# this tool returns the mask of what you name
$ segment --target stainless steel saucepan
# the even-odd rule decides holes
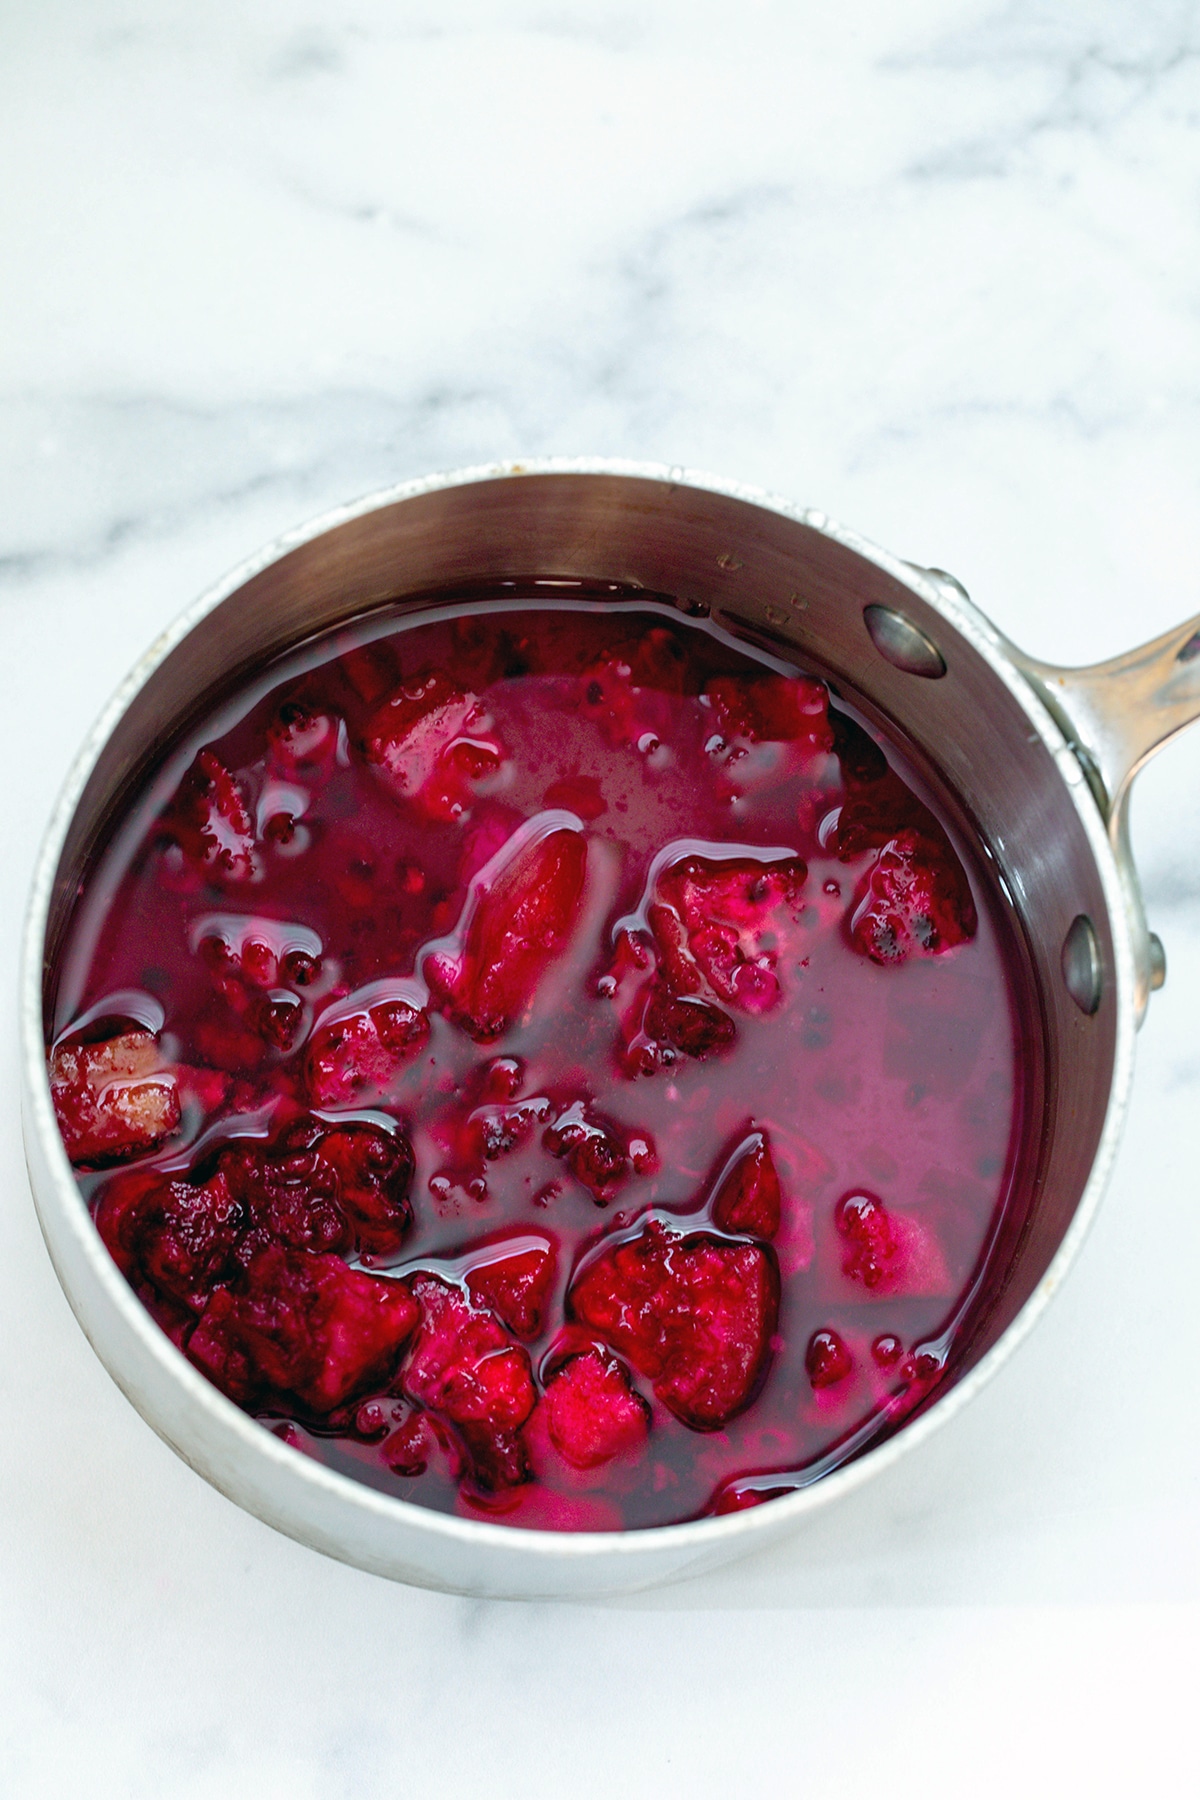
[[[1149,755],[1200,714],[1200,619],[1130,654],[1090,668],[1055,668],[1017,651],[974,606],[953,577],[895,559],[816,513],[681,469],[607,462],[557,461],[486,467],[418,481],[354,504],[274,543],[206,594],[146,652],[92,730],[65,784],[37,865],[26,935],[21,1000],[25,1141],[35,1201],[52,1260],[81,1325],[110,1373],[154,1429],[218,1489],[277,1528],[331,1555],[400,1580],[477,1595],[584,1597],[643,1586],[714,1566],[785,1535],[917,1445],[968,1402],[1035,1322],[1075,1257],[1109,1176],[1130,1092],[1135,1032],[1164,970],[1160,945],[1147,931],[1128,836],[1129,784]],[[1028,939],[1044,1018],[1043,1130],[1030,1141],[1032,1209],[983,1326],[934,1404],[877,1447],[799,1492],[739,1514],[627,1533],[555,1534],[447,1516],[378,1492],[298,1455],[224,1398],[175,1350],[116,1270],[90,1220],[56,1129],[44,1062],[44,982],[91,851],[130,780],[154,761],[178,721],[232,674],[370,607],[464,584],[533,576],[587,578],[641,587],[830,676],[844,693],[894,724],[955,790],[999,866]]]

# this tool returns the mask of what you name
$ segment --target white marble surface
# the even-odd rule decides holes
[[[739,0],[260,0],[10,0],[0,11],[0,623],[5,1011],[12,1012],[17,924],[38,834],[85,723],[152,634],[217,573],[279,529],[359,491],[437,467],[512,454],[603,452],[706,466],[820,506],[901,553],[953,569],[1005,629],[1038,653],[1081,661],[1112,652],[1196,610],[1200,567],[1200,10],[1192,0]],[[1171,965],[1144,1032],[1131,1123],[1110,1196],[1080,1265],[1046,1321],[977,1405],[919,1456],[779,1552],[694,1585],[590,1610],[472,1603],[396,1588],[303,1552],[219,1499],[153,1438],[101,1371],[57,1290],[28,1201],[14,1100],[0,1124],[0,1354],[7,1408],[0,1471],[0,1792],[16,1800],[86,1793],[94,1800],[330,1800],[374,1794],[509,1797],[766,1793],[824,1796],[1194,1791],[1200,1201],[1200,732],[1142,777],[1136,832],[1151,912]],[[0,1040],[5,1093],[15,1090],[12,1036]]]

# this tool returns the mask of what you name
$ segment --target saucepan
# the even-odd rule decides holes
[[[475,1595],[582,1598],[649,1585],[709,1568],[782,1537],[917,1446],[969,1402],[1031,1328],[1075,1259],[1109,1177],[1131,1088],[1135,1034],[1165,968],[1161,947],[1146,925],[1129,839],[1129,785],[1147,757],[1200,714],[1200,620],[1193,619],[1138,650],[1090,668],[1056,668],[1018,651],[975,607],[953,576],[890,556],[817,512],[682,469],[599,461],[550,461],[492,466],[428,478],[372,496],[279,539],[208,592],[149,648],[96,723],[69,775],[37,863],[25,942],[21,1005],[25,1140],[33,1190],[46,1243],[69,1301],[103,1363],[152,1428],[225,1495],[294,1538],[353,1564],[403,1581]],[[1028,946],[1040,1011],[1038,1127],[1027,1135],[1026,1211],[995,1272],[988,1305],[953,1374],[895,1434],[806,1488],[746,1511],[646,1530],[579,1534],[532,1531],[442,1514],[361,1485],[295,1452],[224,1398],[176,1350],[125,1283],[94,1229],[57,1132],[45,1068],[45,986],[79,883],[116,804],[207,694],[243,670],[350,616],[460,586],[534,577],[600,580],[658,596],[826,677],[857,705],[899,734],[956,795],[1006,888]]]

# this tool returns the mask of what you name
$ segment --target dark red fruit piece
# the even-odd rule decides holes
[[[529,1234],[487,1246],[465,1274],[466,1285],[472,1300],[478,1305],[489,1308],[515,1336],[525,1338],[536,1338],[542,1327],[543,1312],[555,1277],[556,1252],[549,1239]]]
[[[516,1430],[531,1413],[535,1398],[527,1353],[515,1345],[492,1314],[473,1305],[465,1293],[438,1277],[420,1272],[408,1284],[421,1309],[421,1328],[404,1369],[403,1384],[406,1392],[415,1400],[458,1423],[479,1423],[496,1430]]]
[[[284,1052],[289,1051],[298,1039],[303,1022],[303,1006],[296,996],[285,989],[274,989],[260,998],[250,1013],[251,1021],[269,1044]]]
[[[257,1234],[263,1234],[294,1248],[320,1253],[336,1250],[348,1254],[353,1247],[353,1236],[339,1200],[338,1174],[315,1148],[268,1153],[256,1145],[236,1145],[222,1153],[219,1166]]]
[[[308,1095],[313,1104],[323,1107],[346,1106],[386,1094],[402,1068],[421,1052],[428,1038],[429,1024],[425,1011],[402,999],[385,999],[317,1026],[308,1045],[305,1078]]]
[[[100,1164],[121,1160],[156,1147],[180,1125],[180,1101],[175,1073],[162,1065],[155,1036],[143,1030],[130,1030],[97,1043],[61,1043],[50,1056],[48,1073],[57,1122],[69,1159],[76,1164]]]
[[[545,1123],[553,1109],[549,1100],[540,1096],[504,1103],[485,1104],[473,1110],[467,1121],[472,1150],[487,1160],[494,1160],[515,1150],[528,1140],[537,1125]]]
[[[828,717],[828,692],[824,684],[812,679],[771,674],[759,677],[721,676],[708,681],[703,692],[712,708],[719,731],[725,739],[739,738],[752,743],[764,741],[803,741],[817,754],[833,749],[833,736]]]
[[[375,1256],[387,1255],[399,1248],[413,1220],[409,1194],[414,1168],[413,1153],[406,1139],[364,1122],[354,1122],[332,1129],[320,1139],[319,1154],[337,1172],[340,1203],[355,1233],[360,1254]]]
[[[782,1199],[779,1181],[766,1133],[752,1130],[729,1157],[718,1178],[712,1205],[713,1222],[723,1231],[746,1233],[770,1240],[780,1228]]]
[[[377,1256],[391,1253],[400,1246],[413,1218],[408,1196],[415,1162],[407,1138],[362,1120],[335,1126],[310,1115],[290,1121],[271,1150],[255,1145],[238,1145],[223,1153],[221,1163],[242,1199],[255,1229],[302,1248]]]
[[[808,869],[799,857],[770,863],[748,858],[720,860],[689,856],[669,868],[659,876],[656,899],[646,914],[659,948],[663,975],[678,997],[702,992],[750,1013],[764,1013],[777,1002],[781,989],[775,972],[779,931],[798,906]]]
[[[523,843],[505,858],[490,879],[486,868],[468,902],[463,947],[457,957],[430,956],[425,963],[426,978],[440,995],[447,1015],[479,1043],[494,1040],[517,1020],[531,1000],[540,977],[566,947],[582,896],[586,863],[586,842],[579,831],[562,827]]]
[[[883,1334],[873,1341],[871,1347],[872,1355],[877,1364],[884,1369],[894,1367],[899,1361],[903,1353],[903,1346],[901,1340],[893,1334]]]
[[[485,1103],[497,1102],[516,1098],[524,1077],[524,1065],[520,1058],[508,1056],[493,1058],[484,1069],[480,1091],[481,1101]]]
[[[238,881],[250,879],[258,872],[253,821],[241,789],[232,774],[211,750],[201,750],[182,783],[167,827],[191,862],[213,877]]]
[[[843,1272],[869,1288],[876,1288],[887,1283],[894,1270],[901,1253],[899,1244],[891,1228],[892,1221],[883,1203],[871,1194],[858,1194],[845,1197],[839,1204],[835,1216],[838,1231],[848,1240],[842,1264]]]
[[[489,721],[477,696],[461,689],[442,671],[427,669],[405,681],[397,692],[371,716],[363,735],[366,760],[378,768],[398,795],[418,803],[433,818],[460,818],[471,798],[471,782],[497,770],[503,757],[500,745],[486,735]]]
[[[630,1159],[626,1145],[611,1126],[588,1118],[585,1102],[576,1100],[543,1133],[542,1144],[550,1154],[566,1161],[572,1173],[600,1205],[606,1205],[630,1174]],[[644,1162],[654,1162],[653,1147],[642,1137],[639,1153]]]
[[[950,1291],[949,1277],[938,1242],[929,1229],[905,1214],[891,1213],[875,1195],[857,1192],[842,1199],[835,1213],[836,1226],[847,1243],[842,1263],[843,1273],[877,1295],[901,1292],[913,1296],[938,1296]]]
[[[435,1439],[428,1420],[420,1411],[409,1411],[407,1416],[385,1440],[380,1451],[382,1459],[395,1473],[412,1479],[424,1472],[435,1449]]]
[[[199,1312],[215,1284],[229,1271],[232,1252],[244,1223],[244,1212],[219,1169],[206,1183],[196,1185],[181,1181],[166,1182],[140,1236],[139,1248],[142,1270],[159,1292]]]
[[[934,954],[975,937],[977,914],[966,874],[945,830],[932,812],[889,766],[882,750],[857,723],[834,711],[831,718],[845,793],[829,845],[845,861],[871,848],[883,853],[859,885],[851,918],[851,938],[859,952],[884,965],[901,962],[912,954]]]
[[[309,986],[319,977],[322,965],[320,958],[300,949],[295,949],[286,953],[280,966],[280,972],[282,979],[293,987],[303,989]]]
[[[972,939],[977,929],[977,914],[965,872],[950,846],[938,844],[907,829],[889,840],[858,888],[849,926],[851,940],[857,950],[882,966],[898,965],[914,954],[934,956]]]
[[[814,1333],[810,1339],[805,1353],[805,1367],[812,1385],[816,1390],[829,1387],[847,1378],[853,1371],[853,1358],[839,1335],[831,1329],[822,1329]]]
[[[729,1049],[737,1035],[734,1021],[718,1007],[697,996],[676,997],[663,982],[656,980],[649,987],[640,1024],[627,1045],[624,1056],[625,1066],[633,1074],[652,1074],[659,1069],[673,1067],[682,1056],[703,1060]]]
[[[523,1434],[514,1430],[494,1430],[489,1426],[467,1422],[458,1424],[456,1428],[469,1457],[474,1485],[487,1493],[502,1493],[533,1480],[533,1472]]]
[[[350,1269],[340,1258],[269,1244],[253,1252],[237,1285],[215,1291],[186,1345],[188,1356],[230,1397],[244,1404],[271,1392],[289,1396],[314,1413],[326,1414],[372,1384],[388,1380],[419,1319],[419,1308],[406,1285]]]
[[[594,1468],[620,1455],[637,1451],[645,1443],[651,1412],[643,1398],[631,1389],[627,1368],[611,1355],[595,1348],[569,1358],[548,1381],[542,1402],[551,1441],[569,1464],[580,1469]]]
[[[421,1328],[403,1370],[404,1391],[415,1401],[442,1415],[458,1427],[469,1452],[477,1481],[486,1488],[516,1485],[529,1478],[529,1468],[515,1436],[531,1414],[536,1398],[527,1352],[515,1345],[493,1315],[474,1306],[463,1291],[430,1274],[412,1276],[409,1285],[421,1308]]]
[[[703,1233],[682,1234],[652,1219],[638,1236],[603,1250],[577,1275],[568,1300],[575,1319],[599,1332],[643,1374],[653,1380],[655,1395],[686,1424],[701,1430],[718,1429],[750,1403],[765,1370],[778,1311],[779,1281],[773,1254],[758,1244],[728,1242]]]
[[[160,1294],[196,1312],[202,1311],[212,1287],[232,1271],[231,1257],[246,1220],[245,1212],[221,1170],[201,1184],[169,1179],[149,1170],[120,1174],[105,1185],[95,1215],[97,1228],[110,1254],[128,1280],[147,1279]]]

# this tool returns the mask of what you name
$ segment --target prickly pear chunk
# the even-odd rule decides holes
[[[733,1233],[746,1233],[768,1240],[774,1237],[780,1227],[782,1198],[779,1180],[766,1133],[757,1130],[749,1133],[735,1149],[720,1173],[712,1205],[712,1219],[720,1229]]]
[[[635,640],[614,646],[582,671],[578,678],[580,712],[598,723],[611,744],[628,745],[645,752],[656,747],[665,733],[670,715],[663,696],[680,694],[683,690],[686,663],[676,636],[661,627],[647,632]]]
[[[828,692],[824,684],[814,679],[768,674],[760,677],[722,676],[709,680],[704,689],[721,735],[727,739],[739,738],[751,743],[767,741],[801,741],[815,753],[826,752],[834,745],[828,717]]]
[[[842,1264],[843,1273],[874,1295],[940,1296],[952,1290],[942,1251],[931,1229],[908,1215],[891,1211],[875,1196],[864,1193],[847,1195],[838,1205],[835,1216],[837,1227],[845,1242]]]
[[[316,1414],[328,1413],[371,1385],[389,1379],[419,1318],[419,1309],[406,1285],[351,1269],[336,1255],[317,1255],[271,1242],[253,1252],[237,1285],[215,1290],[187,1343],[187,1355],[218,1387],[243,1404],[274,1392],[289,1397]]]
[[[413,1152],[406,1138],[366,1123],[352,1122],[328,1131],[319,1141],[319,1155],[336,1172],[340,1205],[354,1231],[360,1255],[384,1256],[399,1248],[411,1224],[412,1212],[409,1195],[414,1168]]]
[[[364,732],[365,759],[377,768],[399,796],[417,803],[433,818],[459,818],[472,800],[472,783],[499,768],[503,753],[500,744],[489,735],[489,719],[477,695],[461,689],[441,670],[427,669],[409,678],[372,716]]]
[[[207,748],[198,754],[179,790],[168,827],[188,859],[212,878],[238,882],[253,879],[259,872],[253,820],[241,787],[216,754]]]
[[[389,997],[351,1012],[339,1003],[339,1017],[317,1026],[308,1045],[306,1063],[306,1086],[311,1103],[321,1107],[348,1106],[386,1094],[405,1065],[418,1056],[428,1039],[429,1023],[425,1011],[408,1000]]]
[[[500,852],[481,872],[468,900],[463,938],[458,955],[431,955],[425,961],[425,975],[449,1017],[479,1043],[491,1042],[517,1020],[532,999],[540,978],[567,946],[581,901],[586,865],[586,842],[578,830],[560,827]]]
[[[246,1223],[246,1210],[221,1169],[203,1183],[172,1180],[150,1170],[122,1172],[106,1184],[95,1214],[97,1229],[117,1265],[130,1281],[146,1278],[161,1295],[197,1313],[203,1309],[212,1288],[233,1270],[232,1255]]]
[[[850,938],[856,949],[883,967],[900,963],[912,955],[935,956],[973,939],[977,928],[977,914],[966,875],[952,848],[906,830],[889,839],[859,886],[850,918]]]
[[[576,1101],[566,1108],[543,1133],[543,1146],[554,1156],[565,1160],[572,1173],[599,1205],[607,1205],[634,1167],[647,1170],[657,1165],[653,1147],[646,1137],[638,1137],[627,1143],[612,1126],[589,1117],[584,1101]]]
[[[781,992],[776,970],[778,943],[798,905],[807,870],[798,856],[769,863],[748,858],[719,860],[685,856],[659,876],[656,902],[648,909],[648,919],[659,947],[665,977],[677,996],[706,991],[715,999],[754,1014],[764,1013],[777,1003]]]
[[[498,1101],[483,1105],[472,1111],[467,1122],[471,1148],[487,1160],[493,1161],[517,1149],[529,1139],[537,1125],[546,1121],[553,1111],[552,1103],[544,1097],[537,1096],[522,1100]]]
[[[729,1049],[736,1037],[735,1023],[723,1010],[697,995],[676,996],[662,980],[656,979],[649,983],[625,1021],[625,1040],[620,1058],[629,1075],[649,1075],[676,1065],[683,1056],[701,1061]]]
[[[553,1244],[546,1238],[530,1233],[489,1244],[466,1273],[466,1286],[473,1301],[490,1309],[516,1337],[535,1338],[542,1328],[543,1313],[555,1276],[556,1256]]]
[[[335,1250],[344,1254],[353,1250],[353,1236],[340,1201],[338,1173],[316,1148],[278,1148],[272,1153],[255,1144],[236,1145],[223,1152],[219,1166],[233,1193],[238,1196],[255,1231],[292,1247],[319,1253]]]
[[[592,1469],[618,1456],[638,1451],[645,1441],[651,1415],[645,1400],[632,1389],[626,1367],[609,1353],[594,1348],[569,1358],[549,1379],[542,1402],[552,1443],[568,1463],[579,1469]]]
[[[576,1319],[595,1330],[629,1359],[635,1369],[653,1381],[655,1395],[686,1424],[698,1430],[717,1430],[750,1403],[765,1371],[778,1309],[779,1275],[771,1253],[758,1244],[729,1242],[701,1232],[685,1235],[652,1219],[638,1236],[605,1249],[586,1264],[570,1289],[570,1307]]]
[[[180,1101],[175,1073],[162,1065],[155,1036],[143,1030],[128,1030],[99,1043],[70,1042],[59,1045],[49,1059],[49,1081],[59,1129],[70,1161],[79,1164],[100,1164],[121,1160],[155,1148],[175,1131],[180,1122]]]
[[[846,1379],[853,1371],[853,1358],[841,1337],[831,1329],[822,1329],[812,1334],[806,1350],[805,1365],[813,1389],[820,1389],[832,1386]]]
[[[515,1486],[530,1478],[529,1465],[515,1435],[533,1411],[536,1397],[527,1352],[513,1343],[495,1317],[473,1305],[464,1292],[432,1275],[419,1273],[408,1283],[421,1309],[421,1328],[402,1373],[405,1392],[418,1403],[440,1414],[457,1427],[470,1455],[476,1480],[484,1488]]]

